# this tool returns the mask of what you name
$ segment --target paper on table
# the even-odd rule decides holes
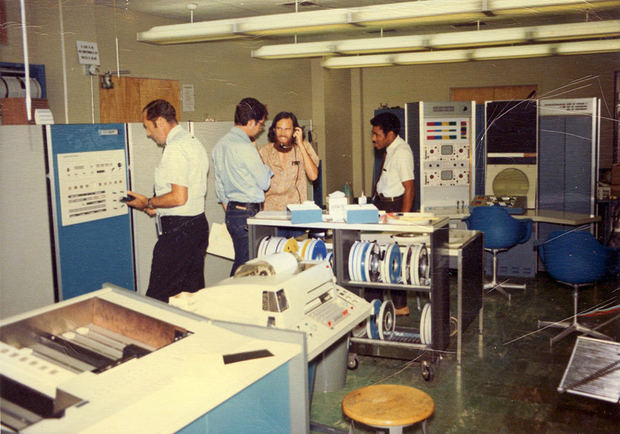
[[[221,223],[212,223],[209,236],[209,244],[207,249],[207,253],[234,260],[234,249],[232,239],[225,225]]]

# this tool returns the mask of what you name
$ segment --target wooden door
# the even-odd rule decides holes
[[[500,100],[521,100],[536,97],[537,85],[517,85],[515,86],[476,87],[460,88],[451,88],[451,101],[474,101],[478,104],[484,104],[485,101]]]
[[[133,122],[141,122],[141,112],[145,105],[151,101],[158,98],[165,99],[173,105],[177,113],[177,120],[180,120],[180,86],[178,81],[171,80],[125,77],[112,76],[111,81],[114,86],[110,89],[99,88],[100,102],[100,123]]]

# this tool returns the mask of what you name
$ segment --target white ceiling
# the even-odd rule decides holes
[[[140,13],[155,15],[179,21],[179,23],[190,22],[190,11],[187,4],[196,5],[193,15],[194,21],[206,21],[283,13],[313,11],[325,9],[361,7],[381,4],[398,3],[412,0],[317,0],[305,1],[297,0],[94,0],[99,4]],[[435,25],[420,25],[407,27],[383,28],[383,32],[392,35],[420,33],[428,33],[509,27],[606,20],[620,18],[620,10],[607,9],[596,11],[585,11],[553,15],[547,14],[512,17],[508,16],[490,17],[482,22],[458,23]],[[361,37],[375,33],[381,30],[369,28],[360,28],[353,32],[348,33],[349,37]],[[325,39],[327,34],[311,35],[310,39]],[[588,7],[588,2],[584,0],[584,9]]]

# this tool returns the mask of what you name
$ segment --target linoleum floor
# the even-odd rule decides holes
[[[400,384],[409,385],[427,392],[434,400],[435,410],[427,425],[431,433],[620,433],[620,405],[557,391],[576,339],[574,334],[551,346],[548,339],[561,331],[557,328],[537,329],[537,319],[558,321],[569,317],[572,312],[571,288],[554,281],[543,272],[535,279],[527,281],[527,291],[511,290],[513,295],[510,305],[504,296],[496,292],[485,295],[483,302],[483,332],[478,334],[478,322],[474,321],[463,334],[463,354],[461,366],[455,361],[456,336],[451,338],[450,346],[434,369],[434,379],[426,382],[421,375],[421,365],[416,361],[360,356],[357,370],[347,370],[346,383],[343,388],[325,393],[315,390],[312,396],[311,409],[312,432],[347,432],[350,424],[341,411],[341,401],[347,393],[357,388],[373,384]],[[620,291],[617,279],[609,279],[580,291],[579,312],[606,301],[616,304],[620,303]],[[600,331],[620,340],[620,319],[601,327]],[[610,319],[612,315],[580,320],[587,325],[594,326]],[[408,318],[398,317],[397,325],[404,325],[415,320],[417,314],[414,310]],[[421,424],[403,429],[405,433],[422,432]],[[374,428],[355,426],[355,433],[375,432]],[[454,299],[456,280],[453,275],[450,280],[452,299]],[[410,294],[408,301],[411,309],[416,309],[416,298]]]

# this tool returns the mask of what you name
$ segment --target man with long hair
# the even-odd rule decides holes
[[[264,210],[271,211],[286,210],[287,204],[301,203],[307,199],[307,191],[308,181],[313,181],[317,179],[319,158],[309,142],[304,139],[304,132],[294,114],[290,112],[279,112],[273,120],[268,133],[269,143],[261,147],[259,151],[264,163],[268,165],[274,173],[270,187],[265,193]]]

